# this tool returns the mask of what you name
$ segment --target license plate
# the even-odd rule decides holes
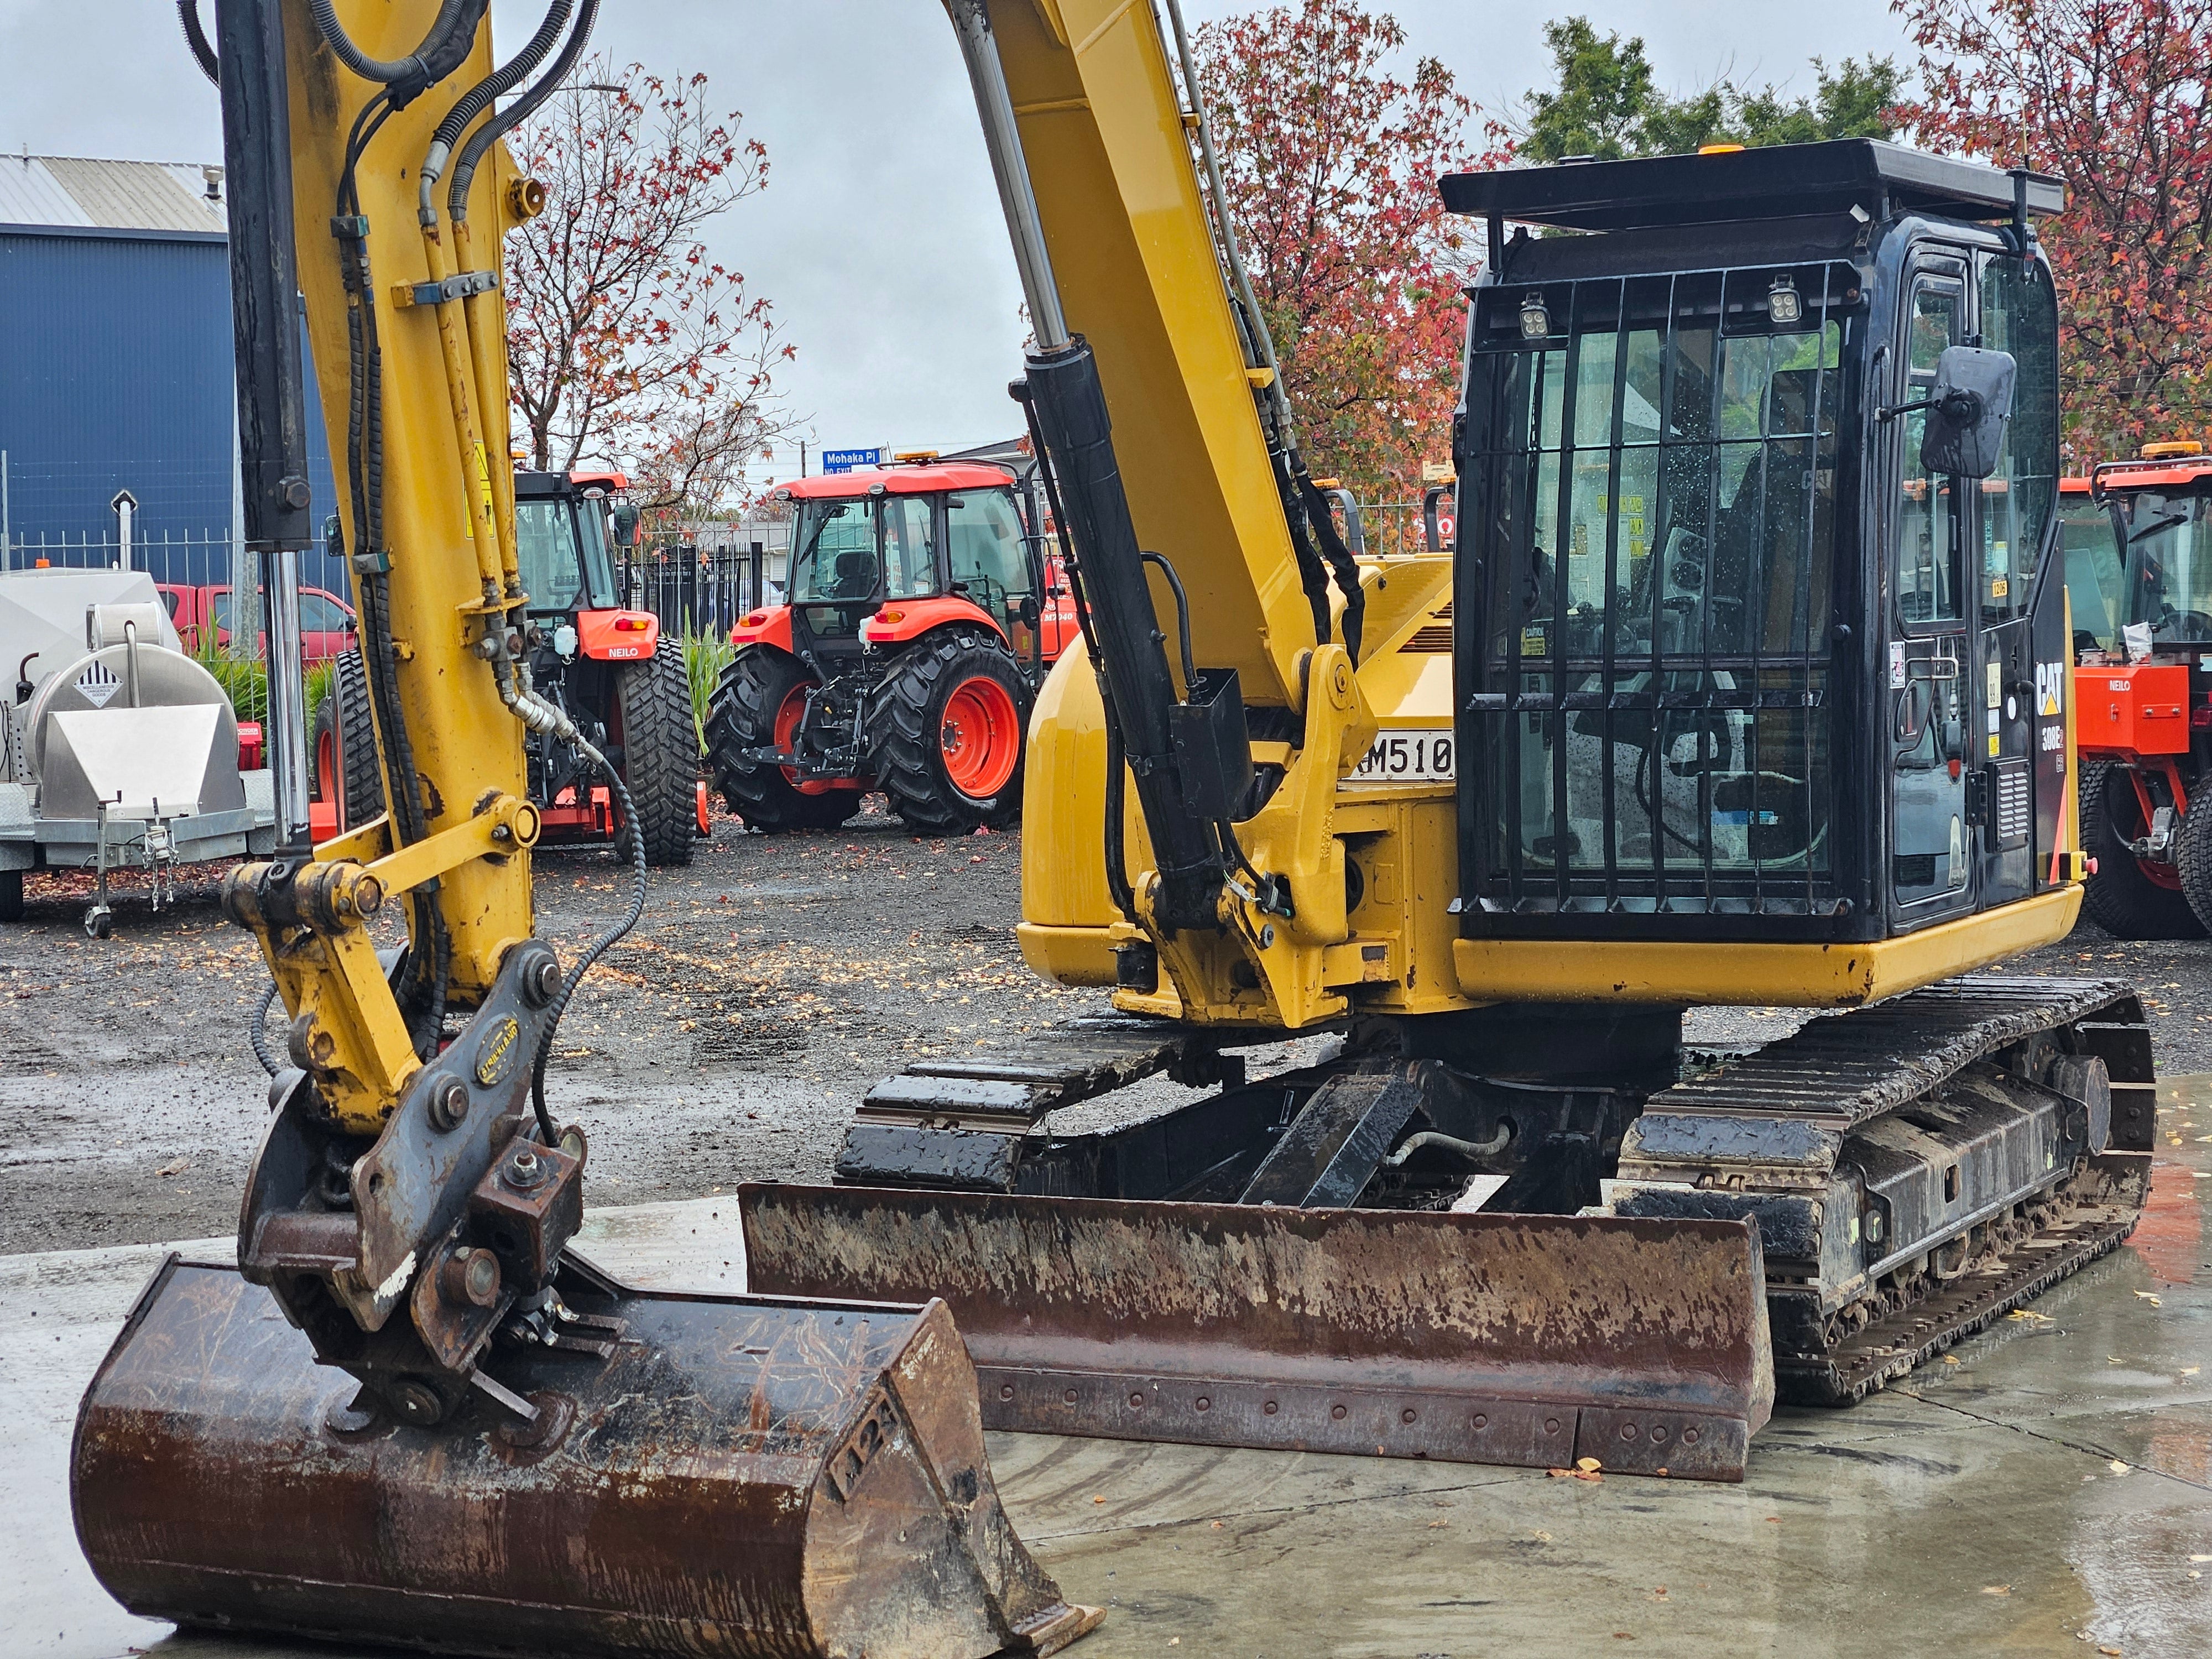
[[[1451,781],[1455,777],[1455,734],[1449,730],[1399,730],[1381,732],[1347,781],[1355,783],[1384,783]]]

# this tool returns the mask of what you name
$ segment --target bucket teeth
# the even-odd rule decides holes
[[[342,1371],[316,1364],[308,1340],[233,1267],[169,1259],[143,1296],[86,1395],[72,1451],[72,1494],[81,1540],[100,1582],[132,1613],[200,1626],[464,1654],[680,1652],[706,1659],[867,1654],[874,1659],[1051,1651],[1096,1623],[1095,1610],[1069,1607],[1014,1534],[992,1484],[970,1363],[946,1308],[630,1292],[585,1269],[563,1286],[578,1327],[623,1335],[605,1360],[526,1345],[496,1349],[471,1407],[434,1429],[394,1423]]]

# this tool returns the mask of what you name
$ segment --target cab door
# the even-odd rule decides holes
[[[1979,506],[1974,484],[1926,471],[1920,456],[1927,411],[1913,410],[1889,422],[1896,483],[1887,569],[1891,632],[1885,665],[1890,777],[1890,880],[1897,924],[1907,927],[1964,912],[1975,903],[1977,849],[1969,820],[1970,725],[1978,702],[1968,680],[1978,665],[1971,632],[1974,605],[1967,550],[1974,546]],[[1919,256],[1909,276],[1893,387],[1896,404],[1915,403],[1930,395],[1942,351],[1966,341],[1970,324],[1966,259],[1929,252]]]
[[[2059,465],[2057,306],[2050,276],[2040,264],[2005,253],[1978,255],[1976,328],[1978,344],[2011,355],[2016,366],[2014,405],[1995,472],[1978,485],[1980,517],[1972,590],[1978,635],[1970,811],[1980,855],[1980,904],[1984,909],[2031,896],[2038,888],[2037,818],[2066,789],[2062,722],[2067,641],[2063,613],[2066,577],[2054,537]]]

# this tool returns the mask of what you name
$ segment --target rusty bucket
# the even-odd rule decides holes
[[[534,1439],[487,1407],[483,1419],[418,1430],[353,1410],[353,1380],[313,1362],[307,1340],[234,1267],[169,1258],[143,1297],[84,1398],[72,1451],[72,1492],[80,1542],[101,1583],[132,1613],[196,1626],[471,1654],[926,1656],[1053,1651],[1097,1622],[1094,1610],[1068,1607],[1013,1534],[998,1500],[984,1450],[974,1375],[947,1310],[630,1291],[582,1267],[563,1292],[580,1310],[618,1316],[628,1328],[613,1358],[501,1354],[499,1380],[542,1407]]]
[[[1610,1470],[1741,1480],[1749,1439],[1771,1414],[1774,1384],[1759,1235],[1749,1224],[1533,1215],[1334,1210],[755,1184],[739,1188],[750,1289],[782,1294],[945,1300],[977,1367],[987,1427],[1133,1439],[1559,1468],[1591,1456]]]

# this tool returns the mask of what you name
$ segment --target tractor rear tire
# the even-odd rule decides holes
[[[665,636],[652,659],[623,665],[616,672],[614,690],[622,775],[630,796],[647,864],[658,867],[687,866],[691,863],[699,757],[688,682],[678,644]]]
[[[2178,837],[2177,860],[2183,892],[2203,929],[2212,932],[2212,774],[2200,774]]]
[[[781,766],[759,767],[739,760],[740,754],[779,743],[778,718],[791,700],[815,682],[798,660],[778,649],[755,647],[740,650],[721,675],[708,723],[708,751],[715,784],[728,808],[756,832],[772,833],[831,829],[842,824],[860,810],[863,795],[858,787],[801,788]]]
[[[915,835],[935,836],[1011,824],[1019,817],[1025,762],[1026,728],[1034,696],[1018,661],[996,637],[950,629],[922,637],[891,662],[870,698],[866,720],[871,763],[878,785]]]
[[[2142,871],[2128,843],[2144,827],[2125,766],[2110,760],[2093,759],[2081,763],[2078,785],[2082,848],[2099,866],[2086,884],[2082,908],[2091,920],[2116,938],[2137,940],[2196,939],[2207,932],[2183,890],[2160,884]]]
[[[331,684],[317,712],[312,739],[313,780],[319,798],[336,805],[337,832],[343,834],[361,827],[386,811],[385,794],[365,665],[358,649],[333,657]]]

